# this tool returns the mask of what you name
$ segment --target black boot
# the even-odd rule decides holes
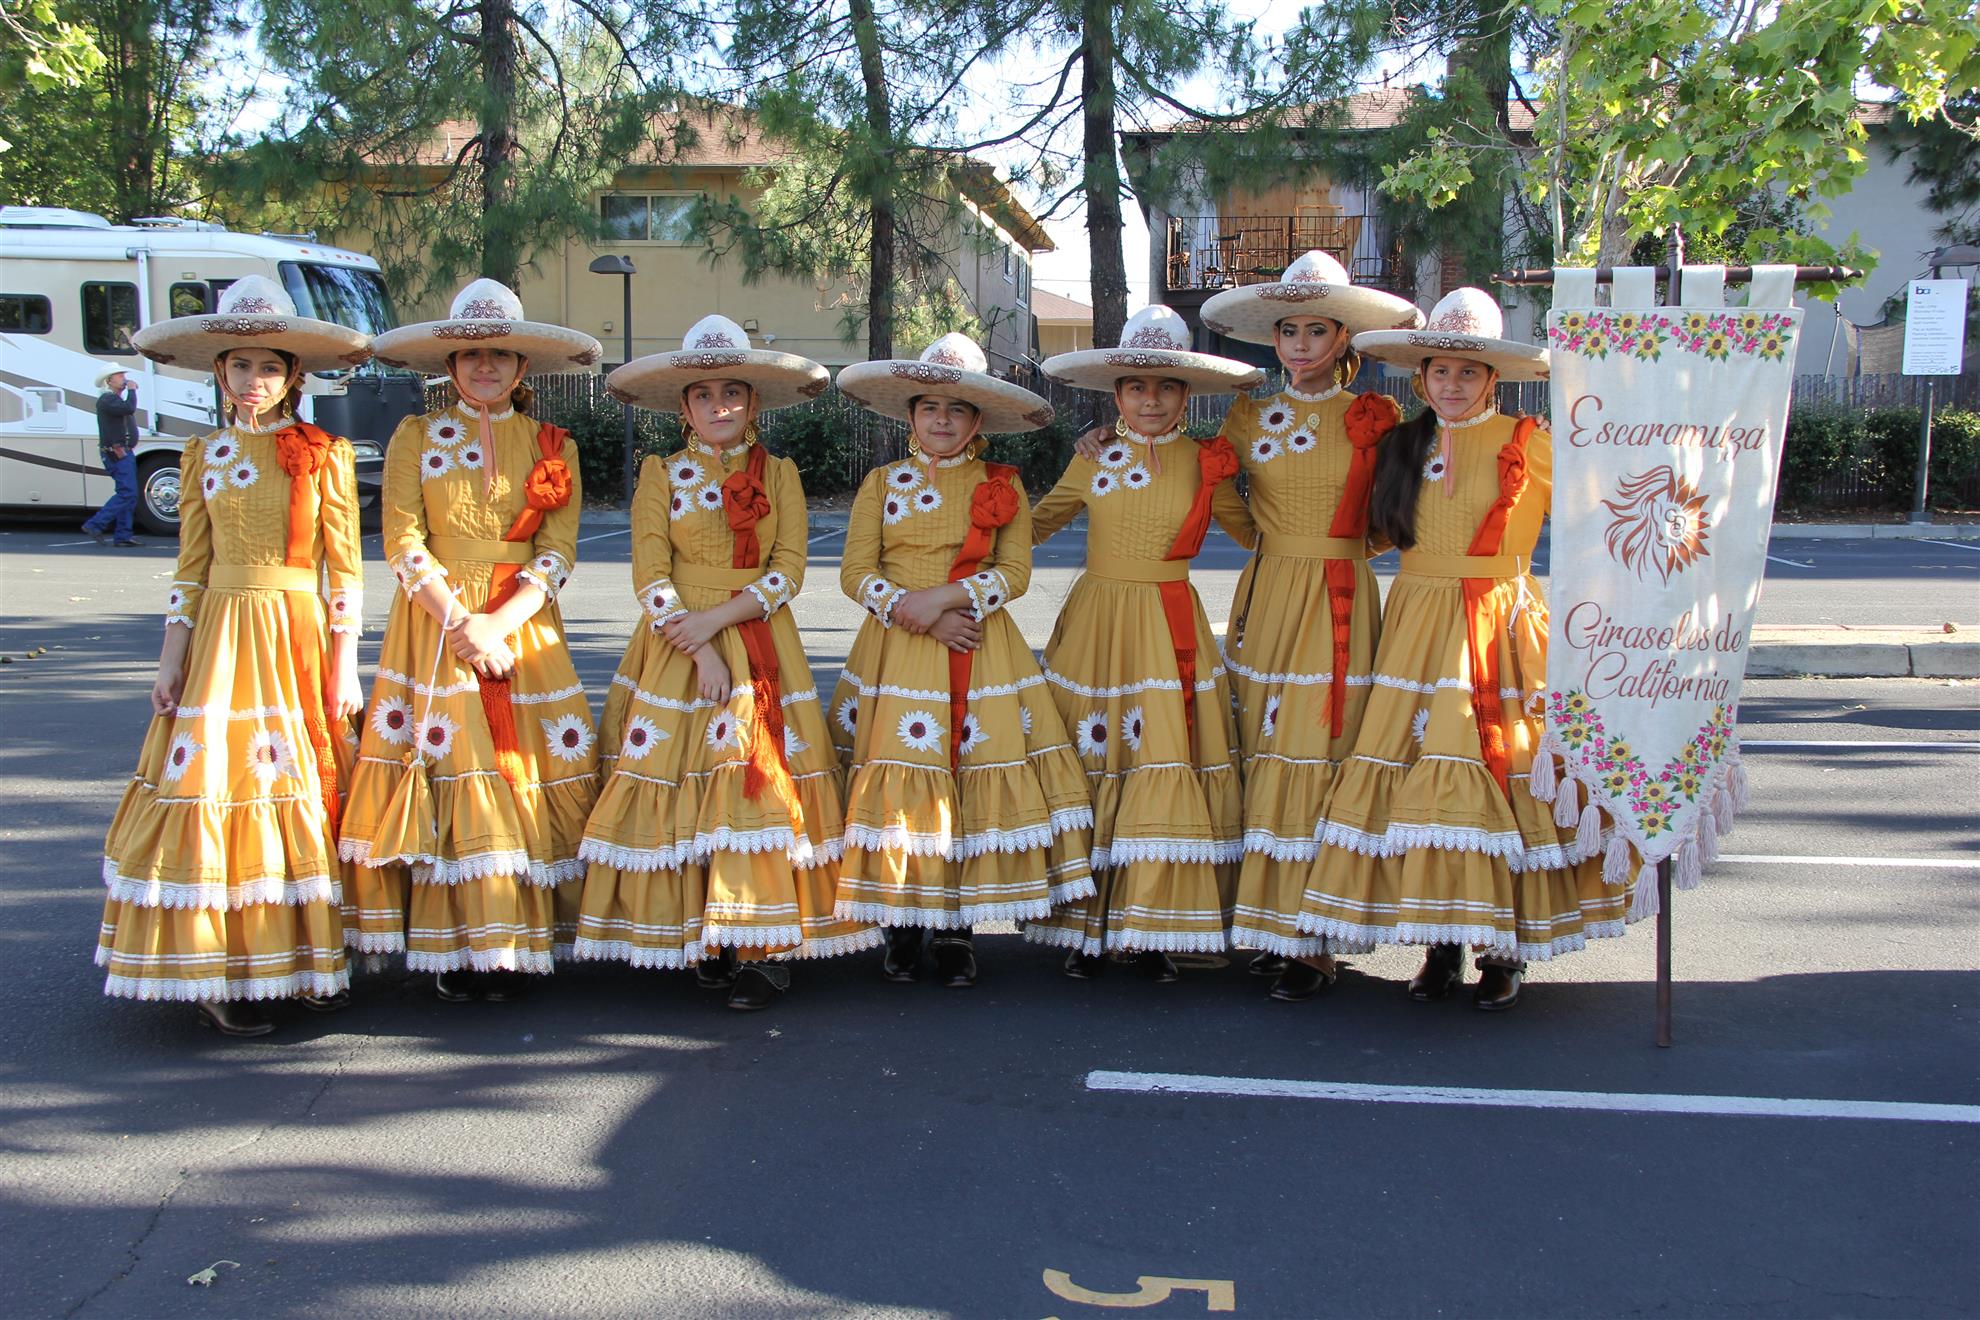
[[[966,988],[976,985],[977,969],[971,932],[966,928],[959,931],[944,931],[933,939],[933,950],[938,976],[944,986],[950,988]]]
[[[1101,957],[1085,953],[1077,948],[1068,954],[1062,968],[1063,974],[1071,979],[1090,980],[1099,974],[1104,960]]]
[[[200,1019],[204,1024],[226,1036],[242,1038],[263,1036],[272,1033],[275,1025],[259,1005],[243,1002],[202,1001],[197,1006]]]
[[[487,1002],[512,1002],[526,997],[530,990],[532,978],[530,974],[512,970],[505,970],[480,974],[477,978],[479,997]]]
[[[328,995],[312,995],[300,997],[299,1002],[306,1010],[318,1013],[333,1013],[345,1009],[350,1004],[350,994],[348,990],[340,990]]]
[[[1463,946],[1455,944],[1440,944],[1431,946],[1421,967],[1407,985],[1410,998],[1419,1002],[1428,1002],[1445,998],[1463,981]]]
[[[788,968],[780,964],[757,961],[740,963],[734,985],[727,1002],[728,1008],[740,1011],[754,1011],[769,1008],[790,985],[790,973]]]
[[[883,975],[887,981],[897,983],[914,983],[918,978],[925,933],[920,927],[890,927],[885,930],[885,953],[883,959]]]
[[[1247,970],[1250,975],[1259,977],[1274,978],[1281,976],[1287,968],[1289,961],[1285,956],[1272,952],[1260,952],[1249,962]]]
[[[1137,970],[1147,979],[1158,984],[1172,983],[1180,979],[1180,974],[1175,964],[1166,953],[1159,951],[1143,951],[1136,954],[1134,960]]]
[[[713,990],[727,990],[733,986],[737,978],[737,966],[734,950],[723,948],[712,958],[705,958],[695,965],[695,975],[698,988]]]
[[[1324,956],[1324,966],[1316,966],[1299,958],[1286,960],[1284,969],[1270,990],[1270,999],[1281,1002],[1303,1002],[1332,987],[1337,979],[1337,970],[1331,956]]]
[[[451,970],[435,974],[434,983],[436,996],[443,1002],[453,1004],[473,1002],[479,997],[478,975],[469,970]]]
[[[1523,976],[1524,962],[1510,964],[1482,961],[1478,964],[1479,980],[1473,991],[1473,1005],[1483,1011],[1493,1012],[1509,1010],[1517,1003]]]

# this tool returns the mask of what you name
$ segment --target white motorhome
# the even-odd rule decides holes
[[[153,320],[213,310],[220,289],[251,273],[275,279],[292,295],[300,313],[377,334],[395,324],[389,299],[375,259],[296,236],[237,233],[210,222],[160,218],[115,226],[99,215],[64,209],[0,206],[0,506],[87,509],[104,503],[114,484],[100,462],[94,409],[99,375],[120,366],[137,388],[139,523],[154,535],[176,534],[179,457],[183,442],[217,427],[219,401],[209,371],[156,365],[133,351],[130,335]],[[351,439],[358,453],[361,499],[374,501],[385,440],[396,417],[381,420],[378,409],[345,407],[349,378],[306,377],[305,417]]]

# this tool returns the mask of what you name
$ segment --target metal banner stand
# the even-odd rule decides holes
[[[1672,953],[1673,862],[1668,857],[1656,865],[1656,881],[1659,905],[1656,921],[1655,1035],[1657,1047],[1668,1048],[1673,1044]],[[1668,265],[1655,268],[1657,278],[1665,282],[1665,306],[1677,306],[1681,298],[1681,273],[1684,263],[1684,242],[1681,228],[1673,227],[1669,240]],[[1842,283],[1863,278],[1863,271],[1841,266],[1796,266],[1794,284]],[[1554,273],[1548,268],[1521,268],[1493,275],[1494,283],[1516,286],[1552,286]],[[1724,278],[1726,284],[1748,284],[1754,275],[1752,266],[1727,266]],[[1613,267],[1597,267],[1596,283],[1613,283]]]

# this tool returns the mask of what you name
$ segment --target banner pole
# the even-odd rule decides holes
[[[1656,864],[1656,879],[1659,901],[1659,910],[1656,921],[1656,1046],[1668,1049],[1672,1044],[1672,941],[1671,918],[1672,896],[1672,861],[1668,858]]]

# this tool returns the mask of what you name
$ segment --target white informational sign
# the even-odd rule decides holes
[[[1905,375],[1958,375],[1962,372],[1968,282],[1964,279],[1912,280],[1909,285],[1902,368]]]

